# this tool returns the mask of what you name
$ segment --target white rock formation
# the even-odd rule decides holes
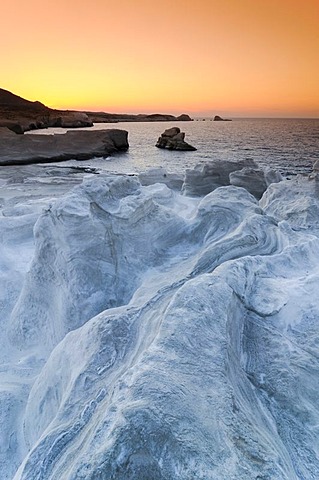
[[[192,169],[187,169],[182,190],[185,195],[198,196],[206,195],[215,189],[222,186],[226,186],[230,184],[230,173],[241,169],[245,167],[257,168],[256,163],[252,160],[248,160],[245,162],[238,162],[212,161],[198,164]]]
[[[229,174],[230,184],[237,186],[242,187],[246,189],[253,195],[258,199],[260,199],[270,184],[279,182],[283,179],[280,173],[273,170],[269,169],[265,171],[258,168],[244,167],[243,169],[234,171]]]
[[[178,194],[161,183],[142,187],[135,177],[100,177],[88,180],[57,201],[40,216],[35,228],[36,248],[28,274],[24,263],[2,325],[14,347],[3,368],[8,381],[2,383],[0,419],[2,479],[27,480],[141,480],[242,479],[301,480],[319,478],[319,401],[317,392],[319,387],[319,303],[317,296],[319,281],[319,244],[317,224],[305,212],[317,207],[316,182],[302,179],[270,185],[260,203],[243,188],[232,186],[218,188],[201,199]],[[31,238],[28,230],[16,241],[22,248]],[[1,271],[4,281],[6,269],[4,265]]]

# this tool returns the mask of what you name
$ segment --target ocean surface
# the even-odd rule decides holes
[[[175,126],[174,122],[154,122],[102,124],[96,124],[93,129],[118,128],[129,131],[129,141],[130,147],[128,152],[105,159],[97,159],[81,162],[82,164],[117,173],[133,173],[143,171],[150,168],[164,167],[168,172],[182,173],[187,168],[192,168],[199,162],[212,160],[237,161],[248,159],[253,159],[258,165],[272,167],[287,175],[311,171],[313,163],[319,159],[319,119],[236,119],[230,122],[215,122],[210,119],[200,120],[189,122],[175,122],[186,134],[185,140],[197,148],[196,152],[175,152],[158,149],[155,145],[157,139],[165,129]],[[65,133],[64,129],[52,128],[46,130],[31,132],[36,134]],[[68,165],[80,164],[75,161],[63,162]]]

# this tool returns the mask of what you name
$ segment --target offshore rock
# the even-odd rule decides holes
[[[178,121],[192,121],[191,117],[187,114],[183,114],[179,115],[176,119]]]
[[[217,114],[214,118],[214,121],[232,121],[229,119],[225,119],[218,115]]]
[[[128,150],[128,131],[115,129],[95,131],[69,131],[64,134],[50,135],[17,135],[6,128],[0,128],[0,165],[16,165],[36,163],[44,163],[68,160],[71,159],[83,160],[95,157],[106,157],[114,153]]]
[[[185,133],[181,132],[179,127],[173,127],[164,131],[164,132],[159,138],[156,144],[156,147],[166,149],[172,150],[187,151],[193,151],[197,149],[184,141]]]

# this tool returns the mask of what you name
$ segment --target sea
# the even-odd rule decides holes
[[[319,159],[319,119],[236,119],[225,122],[217,122],[210,118],[199,118],[189,122],[128,122],[97,124],[90,128],[96,130],[115,128],[123,129],[129,131],[129,150],[125,153],[115,155],[106,159],[93,158],[80,164],[115,173],[137,173],[152,168],[164,168],[167,172],[178,173],[184,173],[186,169],[193,168],[196,164],[213,160],[230,161],[239,161],[252,158],[260,167],[270,167],[281,172],[285,176],[311,172],[314,162]],[[164,130],[177,125],[186,134],[185,140],[198,149],[196,151],[182,152],[163,150],[155,147],[157,139]],[[51,128],[44,130],[38,130],[31,133],[42,134],[65,133],[65,129]],[[67,165],[79,165],[78,161],[62,162]]]

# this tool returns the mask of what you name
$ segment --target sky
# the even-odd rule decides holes
[[[319,117],[319,0],[65,0],[2,0],[0,20],[0,86],[30,100],[38,100],[53,108],[134,113],[188,113],[194,116],[219,114],[234,117]]]

